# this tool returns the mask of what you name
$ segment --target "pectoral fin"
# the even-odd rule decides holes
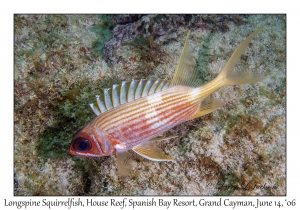
[[[211,96],[208,96],[205,100],[201,102],[199,110],[191,119],[197,118],[210,113],[214,111],[225,104],[225,102],[221,100],[216,99]]]
[[[173,159],[173,158],[165,154],[155,143],[151,141],[148,141],[146,142],[135,146],[132,150],[143,157],[149,160],[156,161],[172,161]]]

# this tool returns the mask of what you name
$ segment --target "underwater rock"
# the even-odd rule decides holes
[[[120,15],[110,15],[111,18],[114,24],[115,25],[119,24],[122,25],[134,22],[135,21],[136,21],[142,17],[144,15],[138,14],[131,14],[125,15],[127,14],[124,14]]]
[[[142,36],[146,38],[153,36],[155,42],[157,37],[163,36],[167,38],[156,41],[162,44],[168,43],[170,41],[177,41],[172,37],[166,37],[171,33],[176,33],[179,29],[188,30],[202,29],[217,32],[217,31],[226,32],[228,29],[228,24],[234,23],[240,25],[247,23],[247,15],[164,15],[161,14],[157,15],[110,15],[114,23],[113,38],[106,43],[104,48],[104,53],[106,61],[113,66],[118,60],[122,43],[132,40],[138,36]]]

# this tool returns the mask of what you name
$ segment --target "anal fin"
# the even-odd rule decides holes
[[[174,159],[168,155],[167,155],[153,142],[154,140],[152,141],[147,141],[147,142],[140,144],[135,146],[132,150],[143,157],[149,160],[156,161],[171,161]]]
[[[219,108],[225,104],[225,102],[221,100],[213,98],[213,96],[209,96],[203,100],[200,105],[199,111],[196,114],[191,117],[191,119],[197,118],[210,113],[214,111]]]

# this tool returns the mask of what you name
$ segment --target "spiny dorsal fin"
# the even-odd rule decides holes
[[[201,85],[201,80],[198,79],[198,75],[195,66],[196,66],[196,62],[194,57],[191,53],[190,47],[188,41],[188,37],[189,39],[190,32],[189,32],[185,41],[184,47],[181,54],[177,67],[172,80],[170,84],[170,86],[189,86],[196,87],[200,85]]]
[[[138,99],[161,91],[166,89],[170,86],[168,81],[155,78],[151,78],[147,80],[146,79],[136,80],[133,79],[131,82],[124,81],[120,84],[115,84],[110,88],[105,88],[101,94],[96,96],[96,104],[92,103],[91,102],[90,106],[96,115],[99,115],[113,108],[118,106]]]

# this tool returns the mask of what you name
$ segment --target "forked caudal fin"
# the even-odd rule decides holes
[[[258,82],[268,77],[258,74],[257,74],[250,72],[238,72],[234,71],[234,69],[241,56],[245,51],[248,45],[251,41],[263,28],[264,27],[261,27],[255,31],[246,38],[238,47],[234,52],[223,69],[220,73],[216,79],[219,79],[223,81],[222,87],[223,86],[233,85],[242,84],[248,84]]]
[[[234,52],[225,66],[216,79],[211,82],[215,83],[219,83],[213,85],[217,88],[224,86],[240,84],[245,84],[254,83],[262,80],[267,77],[261,75],[250,72],[238,72],[234,71],[234,69],[241,56],[245,51],[247,47],[250,42],[264,27],[261,27],[248,36],[238,47]],[[197,72],[195,68],[196,62],[191,52],[188,41],[189,33],[184,44],[184,48],[181,54],[175,73],[171,82],[169,86],[175,86],[179,85],[197,87],[201,84],[201,81],[199,80]],[[212,85],[212,83],[208,83],[206,84]]]
[[[212,93],[218,89],[225,86],[231,85],[246,84],[258,82],[268,77],[262,75],[250,72],[245,71],[241,72],[234,71],[234,69],[241,56],[246,50],[247,46],[250,42],[263,28],[261,27],[248,36],[237,48],[232,55],[225,66],[216,78],[209,82],[199,87],[195,86],[195,90],[192,95],[193,100],[203,100]],[[193,84],[195,84],[197,80],[195,74],[197,73],[190,73],[189,76],[194,81]],[[207,109],[209,112],[218,106],[211,102],[212,108]],[[173,80],[179,81],[180,80],[174,77],[170,85],[174,85]],[[184,74],[182,73],[177,73],[176,75]],[[181,58],[186,57],[182,55]],[[190,68],[184,67],[188,70]],[[176,70],[182,70],[181,68]],[[180,66],[180,64],[177,65]],[[199,115],[202,116],[202,114]]]
[[[198,111],[191,119],[199,117],[209,113],[213,111],[222,106],[225,103],[212,97],[209,97],[213,92],[222,87],[230,85],[245,84],[253,83],[258,82],[265,79],[266,77],[262,75],[249,72],[240,72],[234,71],[234,69],[241,56],[245,51],[248,45],[251,41],[263,28],[261,27],[248,36],[237,48],[232,55],[225,66],[216,78],[209,82],[201,86],[201,81],[195,67],[196,63],[194,58],[191,52],[188,41],[189,33],[185,41],[184,48],[181,54],[174,76],[170,84],[170,87],[175,86],[185,86],[196,87],[190,94],[190,101],[201,101],[201,103]]]

